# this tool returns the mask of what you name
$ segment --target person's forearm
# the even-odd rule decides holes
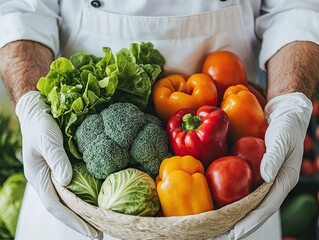
[[[36,85],[39,78],[46,75],[49,69],[51,63],[53,59],[53,55],[51,50],[43,45],[35,42],[29,41],[17,41],[8,44],[0,49],[0,76],[2,79],[10,97],[15,105],[16,101],[17,102],[22,95],[32,90],[36,90]]]
[[[294,42],[289,44],[288,44],[282,48],[268,61],[267,66],[268,83],[267,98],[268,101],[277,96],[288,93],[297,92],[303,92],[308,98],[312,98],[319,80],[319,46],[310,42]]]

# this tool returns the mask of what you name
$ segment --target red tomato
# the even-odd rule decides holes
[[[314,159],[313,166],[315,173],[319,173],[319,155],[316,155]]]
[[[319,125],[317,125],[315,129],[315,136],[316,140],[319,140]]]
[[[303,158],[301,166],[301,173],[306,176],[312,176],[315,172],[315,167],[311,159],[307,158]]]
[[[319,119],[319,102],[318,100],[313,102],[313,106],[312,117],[318,119]]]
[[[248,163],[244,160],[236,156],[226,156],[217,159],[210,164],[206,172],[206,178],[210,188],[214,203],[219,208],[232,203],[244,197],[250,193],[253,178],[253,174],[251,169]]]
[[[247,81],[246,70],[244,64],[239,57],[235,54],[229,51],[217,51],[209,54],[205,59],[202,68],[202,72],[210,76],[213,80],[217,88],[219,100],[221,100],[226,89],[230,86],[240,84],[246,85]]]
[[[262,139],[255,137],[248,136],[238,139],[232,147],[231,150],[231,154],[239,157],[247,161],[251,168],[252,168],[253,174],[253,184],[254,188],[256,188],[262,184],[263,180],[260,173],[260,167],[261,161],[265,152],[266,152],[266,147],[264,142]]]
[[[313,144],[312,139],[309,133],[307,133],[304,140],[304,153],[306,154],[310,154],[312,153],[314,148]]]
[[[281,239],[284,240],[299,240],[297,238],[288,236],[285,236]]]

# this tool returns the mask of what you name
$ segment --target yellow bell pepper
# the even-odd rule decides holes
[[[204,172],[204,168],[201,162],[191,156],[188,155],[183,157],[179,156],[174,156],[163,160],[160,167],[159,174],[156,180],[157,190],[164,216],[179,216],[190,215],[213,210],[214,206],[208,184]]]

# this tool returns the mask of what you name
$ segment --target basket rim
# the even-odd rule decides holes
[[[190,220],[193,218],[204,217],[209,216],[213,211],[215,215],[216,214],[221,213],[230,209],[236,204],[240,204],[245,202],[249,199],[257,195],[261,191],[266,191],[268,193],[274,181],[268,183],[264,182],[256,189],[246,196],[236,201],[221,208],[215,209],[208,211],[191,215],[177,216],[167,216],[169,217],[161,216],[141,216],[131,215],[120,213],[110,210],[99,207],[88,203],[84,201],[69,190],[64,186],[60,186],[57,182],[52,173],[51,174],[51,178],[53,182],[55,189],[60,188],[58,192],[59,196],[60,191],[64,193],[68,198],[72,198],[78,201],[85,206],[89,210],[95,211],[97,210],[102,211],[106,214],[114,215],[114,217],[125,217],[132,220],[137,219],[154,219],[152,220],[160,219],[161,221],[165,219],[178,220],[182,220],[180,219],[186,218]],[[262,202],[261,201],[257,206]]]
[[[174,240],[181,239],[186,240],[201,239],[205,240],[225,234],[229,231],[242,219],[249,213],[255,209],[265,198],[271,188],[273,182],[267,183],[265,182],[251,193],[243,198],[233,203],[217,209],[192,215],[180,216],[141,216],[129,215],[101,208],[87,203],[78,197],[66,188],[58,185],[52,174],[51,175],[52,181],[60,198],[61,203],[65,205],[86,222],[96,229],[109,235],[117,238],[126,240],[137,239],[145,240],[149,239],[168,240]]]

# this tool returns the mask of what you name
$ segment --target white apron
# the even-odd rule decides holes
[[[67,57],[78,51],[85,51],[100,56],[102,55],[102,46],[111,47],[114,53],[123,47],[128,47],[131,42],[152,42],[157,49],[162,53],[165,59],[165,73],[181,73],[189,75],[200,71],[204,59],[207,54],[216,50],[231,50],[241,57],[245,64],[248,77],[251,81],[256,81],[255,61],[252,49],[255,39],[245,33],[244,21],[239,0],[230,0],[226,1],[212,0],[210,11],[197,14],[167,17],[138,16],[114,14],[106,11],[106,3],[99,8],[92,7],[89,1],[84,1],[83,7],[77,18],[77,23],[60,54]],[[31,186],[27,186],[26,192],[17,229],[16,240],[81,240],[87,239],[61,223],[45,210]],[[271,219],[252,235],[246,239],[260,240],[265,239],[280,240],[279,214],[275,214]],[[106,235],[103,239],[115,239]],[[148,2],[140,0],[139,4]]]

